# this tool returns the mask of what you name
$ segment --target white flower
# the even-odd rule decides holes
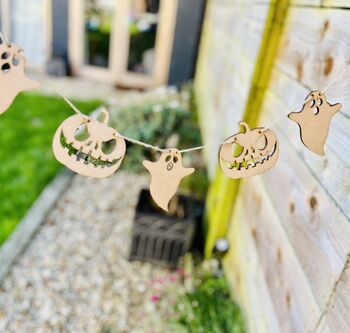
[[[175,109],[176,108],[180,107],[180,105],[179,101],[175,100],[174,100],[170,102],[169,101],[168,107],[171,108]]]
[[[153,106],[153,112],[157,112],[155,113],[163,111],[163,106],[159,104],[157,104]]]

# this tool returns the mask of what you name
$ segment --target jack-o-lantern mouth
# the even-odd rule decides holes
[[[247,170],[253,168],[258,166],[256,165],[262,165],[267,162],[270,158],[274,156],[277,150],[277,143],[275,143],[272,149],[273,150],[268,151],[264,154],[259,157],[255,158],[252,158],[252,156],[248,156],[245,158],[243,158],[242,162],[234,162],[232,163],[222,158],[221,158],[225,167],[229,169],[237,169],[238,171],[243,169]]]
[[[92,165],[97,168],[113,167],[120,159],[120,158],[110,161],[95,157],[90,154],[85,153],[80,150],[76,148],[71,144],[68,143],[62,131],[61,130],[60,142],[62,147],[68,150],[68,155],[71,156],[75,156],[77,162],[81,161],[80,162],[86,165]]]

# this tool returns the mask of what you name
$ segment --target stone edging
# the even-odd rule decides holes
[[[7,274],[16,260],[24,251],[40,226],[44,221],[48,214],[55,204],[60,195],[69,187],[73,174],[73,173],[67,170],[63,170],[54,178],[52,182],[48,184],[34,203],[24,218],[20,222],[14,231],[11,235],[0,248],[0,283],[2,283]]]

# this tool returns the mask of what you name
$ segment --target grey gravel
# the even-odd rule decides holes
[[[157,305],[150,301],[150,281],[156,277],[165,277],[169,274],[166,270],[146,264],[127,262],[130,240],[130,234],[135,207],[140,189],[148,184],[147,177],[135,175],[119,170],[112,178],[96,180],[79,176],[74,177],[71,187],[61,198],[47,220],[5,280],[0,290],[0,332],[12,333],[55,332],[162,332],[162,316],[157,310]],[[145,315],[148,320],[141,320]]]

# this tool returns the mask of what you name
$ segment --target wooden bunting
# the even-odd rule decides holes
[[[310,150],[319,155],[325,155],[324,146],[328,135],[330,122],[333,116],[341,109],[342,105],[339,103],[333,105],[328,102],[325,95],[319,91],[314,91],[306,97],[307,102],[303,106],[302,110],[299,112],[293,112],[288,115],[288,117],[299,125],[301,139],[304,145]]]
[[[223,173],[229,177],[236,179],[254,176],[262,173],[273,167],[277,161],[279,156],[279,146],[275,133],[269,129],[265,128],[257,128],[250,130],[249,126],[244,122],[240,122],[239,125],[244,127],[244,131],[228,138],[221,146],[219,152],[219,162]]]
[[[126,151],[126,146],[124,138],[113,128],[108,127],[109,116],[108,111],[104,110],[100,113],[104,118],[101,122],[97,119],[87,118],[82,115],[75,115],[68,118],[62,123],[55,133],[53,141],[53,151],[57,160],[72,170],[82,175],[98,178],[104,178],[110,176],[120,167]]]
[[[39,86],[38,82],[32,80],[26,77],[24,72],[25,62],[25,56],[23,51],[16,45],[12,43],[8,43],[3,40],[0,46],[0,89],[1,93],[0,100],[0,114],[4,113],[10,106],[16,97],[20,92],[34,89]]]
[[[169,202],[176,192],[181,180],[185,177],[193,173],[196,169],[192,168],[184,168],[182,164],[182,157],[180,152],[178,149],[172,148],[162,153],[162,154],[158,161],[154,162],[145,160],[143,163],[144,167],[150,172],[151,176],[150,192],[152,197],[159,207],[160,207],[166,211],[168,211]]]

